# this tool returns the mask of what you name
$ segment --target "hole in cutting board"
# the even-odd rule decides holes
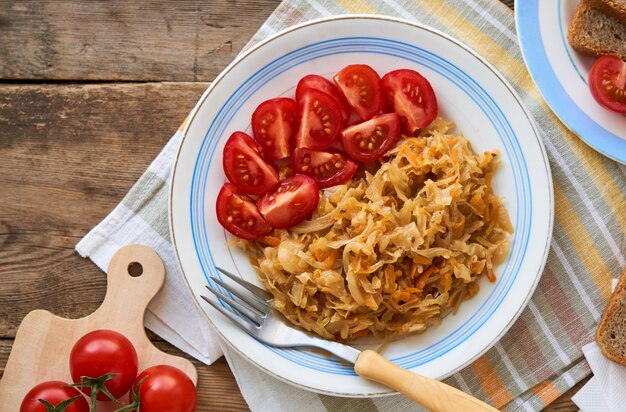
[[[134,277],[138,277],[142,275],[143,271],[143,266],[138,262],[131,262],[128,266],[128,272],[130,276]]]

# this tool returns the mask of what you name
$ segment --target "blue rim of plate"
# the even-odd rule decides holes
[[[190,210],[192,234],[196,254],[207,282],[225,293],[210,277],[222,278],[216,270],[206,231],[207,219],[215,219],[206,216],[205,193],[208,182],[208,172],[213,160],[221,161],[221,155],[215,156],[218,144],[224,135],[233,131],[226,129],[243,104],[257,91],[273,78],[285,71],[310,60],[336,54],[354,53],[385,54],[421,65],[440,74],[463,90],[489,118],[498,135],[510,162],[516,188],[516,216],[514,225],[516,229],[508,259],[495,286],[476,312],[463,324],[439,342],[408,355],[390,359],[395,363],[409,370],[443,355],[465,341],[483,325],[498,308],[509,292],[518,275],[528,245],[532,215],[532,196],[527,166],[517,138],[508,120],[496,103],[477,82],[457,66],[431,52],[413,45],[394,40],[375,37],[345,37],[313,43],[287,53],[264,66],[244,80],[218,111],[205,134],[194,167],[189,204]],[[290,348],[275,348],[259,342],[272,352],[294,363],[317,371],[340,375],[355,375],[353,368],[334,359],[305,350]],[[230,309],[226,303],[220,301],[223,307]]]
[[[515,11],[517,34],[524,60],[531,76],[547,103],[560,120],[574,133],[589,146],[606,156],[619,162],[626,164],[626,139],[623,139],[607,130],[583,112],[571,98],[553,71],[548,58],[539,24],[539,0],[528,0],[516,3]],[[548,2],[544,7],[556,7],[560,16],[562,0]],[[563,26],[560,21],[554,23],[558,25],[562,41],[566,38]],[[574,64],[570,56],[570,64]]]

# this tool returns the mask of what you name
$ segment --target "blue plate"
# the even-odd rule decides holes
[[[551,109],[568,128],[587,144],[597,151],[612,159],[626,164],[626,116],[611,112],[600,107],[589,92],[587,81],[589,71],[595,59],[578,53],[567,43],[567,30],[578,1],[556,0],[525,0],[516,2],[515,13],[517,33],[523,56],[531,76]]]

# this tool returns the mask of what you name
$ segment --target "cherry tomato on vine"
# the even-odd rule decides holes
[[[133,392],[129,397],[132,406],[125,410],[133,411],[138,410],[142,412],[191,412],[195,411],[197,394],[195,387],[192,381],[184,372],[177,368],[169,365],[157,365],[148,368],[138,375],[133,388]],[[138,405],[141,409],[136,409]]]
[[[87,401],[81,392],[77,389],[68,385],[67,383],[60,381],[47,381],[39,384],[32,388],[25,396],[20,407],[20,412],[46,412],[50,410],[55,410],[67,412],[89,412],[89,406]],[[45,402],[41,402],[40,399],[45,401],[55,408],[50,408],[46,407]],[[59,404],[74,399],[67,404],[64,408]]]
[[[74,345],[70,353],[70,372],[74,383],[84,383],[80,390],[89,396],[93,390],[97,391],[97,399],[104,401],[112,400],[105,394],[107,390],[114,398],[118,398],[129,390],[137,374],[138,364],[138,356],[133,344],[123,335],[115,331],[102,329],[90,332],[81,337]],[[102,379],[109,374],[116,375],[106,379]]]
[[[626,63],[618,57],[610,55],[606,55],[599,58],[593,65],[589,75],[589,86],[593,97],[601,106],[609,110],[626,115]]]

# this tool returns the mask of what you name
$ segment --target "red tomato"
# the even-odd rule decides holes
[[[381,80],[377,72],[368,65],[348,65],[334,76],[334,81],[347,100],[350,105],[362,120],[367,120],[381,112],[384,102],[381,87]]]
[[[135,392],[139,389],[138,394],[139,408],[142,412],[191,412],[195,411],[197,394],[195,387],[192,381],[184,372],[177,368],[169,365],[157,365],[148,368],[141,373],[136,379],[134,387]],[[137,400],[131,394],[129,397],[131,403]]]
[[[274,98],[266,101],[260,104],[252,114],[252,128],[254,136],[259,143],[263,151],[268,158],[274,160],[279,160],[289,157],[292,151],[292,141],[297,129],[297,104],[293,99],[287,98]]]
[[[311,178],[305,175],[297,174],[280,182],[275,190],[266,194],[258,200],[257,204],[261,213],[272,227],[277,228],[288,228],[293,226],[310,217],[317,206],[319,201],[319,191],[316,182]]]
[[[254,240],[270,232],[271,228],[260,213],[256,205],[253,200],[241,192],[237,187],[232,184],[227,182],[223,186],[218,195],[216,203],[217,218],[221,225],[231,233],[243,239]]]
[[[316,150],[323,149],[332,145],[337,139],[343,123],[340,107],[336,100],[327,94],[314,89],[307,89],[298,102],[300,119],[300,126],[296,138],[296,147],[304,147]]]
[[[47,381],[39,384],[34,387],[27,393],[22,402],[20,408],[20,412],[44,412],[48,411],[45,405],[38,399],[42,399],[48,402],[53,406],[58,406],[63,402],[78,396],[78,398],[71,402],[64,410],[66,412],[89,412],[89,404],[81,392],[76,388],[68,386],[67,383],[59,381]]]
[[[303,77],[298,83],[296,89],[296,100],[299,101],[306,90],[311,89],[318,90],[327,94],[334,98],[339,104],[344,124],[349,120],[351,112],[351,108],[343,96],[332,82],[321,76],[313,74]]]
[[[399,115],[403,132],[409,135],[414,135],[418,130],[427,126],[436,118],[438,110],[438,106],[435,94],[428,80],[415,71],[407,69],[401,69],[387,73],[382,79],[382,83],[383,93],[386,98],[384,112],[395,112]]]
[[[107,374],[118,374],[114,377],[105,382],[105,386],[114,398],[118,398],[129,390],[137,374],[138,360],[135,348],[127,338],[118,332],[110,330],[96,330],[86,334],[75,343],[70,353],[70,371],[73,381],[77,383],[81,382],[82,377],[97,378]],[[103,392],[98,392],[97,399],[106,401],[110,400]],[[83,386],[82,391],[88,395],[91,394],[91,389]]]
[[[589,85],[591,93],[597,102],[603,107],[609,110],[626,115],[626,62],[622,61],[619,57],[606,55],[599,58],[593,65],[589,75]]]
[[[293,152],[292,161],[292,168],[294,172],[306,175],[315,180],[319,189],[326,188],[343,183],[352,178],[357,169],[357,164],[340,153],[336,151],[315,151],[304,148],[298,148]]]
[[[342,134],[342,143],[345,150],[353,158],[362,162],[370,162],[375,161],[391,149],[397,140],[400,133],[400,125],[399,116],[395,113],[390,113],[377,116],[365,122],[345,128]]]
[[[278,176],[276,170],[270,165],[263,160],[260,147],[253,139],[244,132],[236,131],[230,137],[225,145],[223,153],[223,168],[228,180],[239,188],[243,193],[257,195],[262,194],[272,189],[278,182]]]

